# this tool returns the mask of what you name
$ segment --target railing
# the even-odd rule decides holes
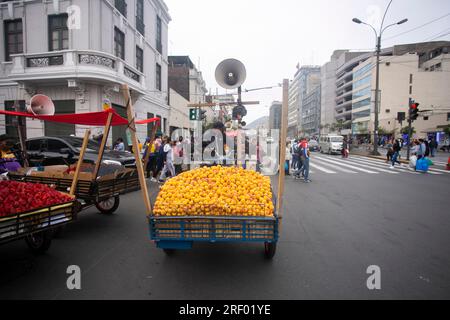
[[[79,54],[79,63],[82,64],[93,65],[97,65],[107,67],[113,69],[115,69],[116,64],[114,59],[99,55],[95,54]]]
[[[78,77],[83,77],[83,72],[85,72],[87,77],[95,77],[96,73],[101,78],[110,78],[112,82],[117,82],[118,78],[128,78],[138,83],[141,87],[145,87],[145,78],[144,74],[127,64],[122,60],[110,54],[98,51],[82,50],[63,50],[65,51],[49,52],[34,54],[17,54],[12,56],[11,68],[7,68],[9,72],[5,75],[14,81],[31,79],[46,78],[51,78],[55,72],[59,73],[63,71],[68,74],[66,78],[70,79],[76,73]]]
[[[26,63],[27,67],[31,68],[40,67],[59,66],[64,64],[64,59],[63,55],[56,55],[52,56],[36,57],[28,58],[26,59]]]
[[[135,72],[126,67],[124,67],[124,75],[132,79],[137,82],[140,82],[140,76]]]

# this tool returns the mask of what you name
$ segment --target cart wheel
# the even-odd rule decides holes
[[[26,243],[33,253],[38,254],[44,254],[49,248],[51,244],[53,232],[51,231],[42,231],[44,232],[40,232],[29,235],[25,238]]]
[[[268,259],[272,259],[274,256],[276,252],[276,243],[270,242],[272,243],[266,242],[265,243],[265,257]]]
[[[118,208],[120,203],[120,197],[118,196],[116,196],[100,202],[96,202],[95,207],[103,214],[111,214],[115,212]]]
[[[171,256],[175,254],[176,250],[174,249],[163,249],[164,253],[169,256]]]

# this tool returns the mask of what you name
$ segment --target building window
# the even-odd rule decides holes
[[[116,56],[124,60],[125,58],[125,37],[124,33],[120,31],[117,27],[115,27],[114,34],[115,52],[115,56]]]
[[[163,125],[164,127],[163,132],[167,134],[168,133],[167,130],[168,132],[167,128],[168,130],[167,125],[167,118],[163,118]]]
[[[410,78],[409,83],[412,84],[413,82],[413,74],[410,74]]]
[[[390,113],[390,109],[386,109],[385,111],[386,113]]]
[[[435,70],[437,71],[441,71],[442,69],[442,65],[443,64],[439,63],[435,65]]]
[[[411,85],[409,88],[409,94],[411,95],[413,91],[413,87]]]
[[[424,116],[424,118],[422,118],[426,121],[430,119],[429,118],[428,116]]]
[[[115,0],[115,8],[125,17],[127,17],[127,4],[125,0]]]
[[[160,119],[159,120],[157,123],[157,131],[161,131],[161,132],[163,131],[162,124],[162,117],[160,115],[156,115],[156,118]]]
[[[140,47],[136,46],[136,69],[140,71],[141,72],[143,72],[143,51]]]
[[[161,65],[157,64],[156,65],[156,90],[157,88],[160,92],[162,90],[161,83]]]
[[[61,14],[59,15],[53,15],[49,16],[49,51],[65,50],[69,49],[69,33],[67,25],[68,14]]]
[[[144,14],[144,0],[137,0],[136,3],[136,28],[143,36],[145,33]]]
[[[154,126],[154,123],[152,122],[147,124],[147,136],[150,137]],[[150,119],[155,117],[156,116],[152,113],[147,113],[147,118]]]
[[[18,138],[18,124],[22,124],[22,135],[26,140],[26,121],[24,117],[17,117],[5,115],[5,133],[9,136],[16,138]],[[18,101],[18,107],[16,111],[16,101],[4,101],[4,106],[6,111],[13,111],[26,112],[26,105],[24,100]]]
[[[158,52],[162,54],[162,24],[161,19],[158,15],[157,18],[156,35],[156,47],[158,51]]]
[[[450,113],[447,113],[447,121],[450,121]]]
[[[22,22],[21,18],[16,20],[6,21],[4,22],[5,38],[5,61],[11,61],[10,54],[16,54],[23,53],[23,37]]]

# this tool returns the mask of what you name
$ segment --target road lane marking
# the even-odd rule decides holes
[[[377,174],[380,172],[370,171],[372,170],[367,170],[362,168],[349,165],[346,164],[338,161],[326,159],[327,158],[317,157],[316,155],[316,158],[320,159],[320,160],[333,163],[338,164],[341,166],[348,167],[348,168],[360,171],[367,173],[373,174]],[[392,172],[390,173],[394,173],[394,174],[396,173]]]

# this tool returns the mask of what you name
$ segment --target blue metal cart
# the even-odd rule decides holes
[[[212,243],[221,242],[235,242],[264,243],[265,253],[266,258],[271,259],[275,255],[277,242],[279,235],[279,217],[275,211],[273,217],[241,217],[219,216],[195,216],[173,217],[163,217],[149,216],[149,223],[150,239],[156,242],[157,247],[163,249],[166,254],[173,254],[175,250],[186,249],[192,249],[194,242],[208,242]]]

